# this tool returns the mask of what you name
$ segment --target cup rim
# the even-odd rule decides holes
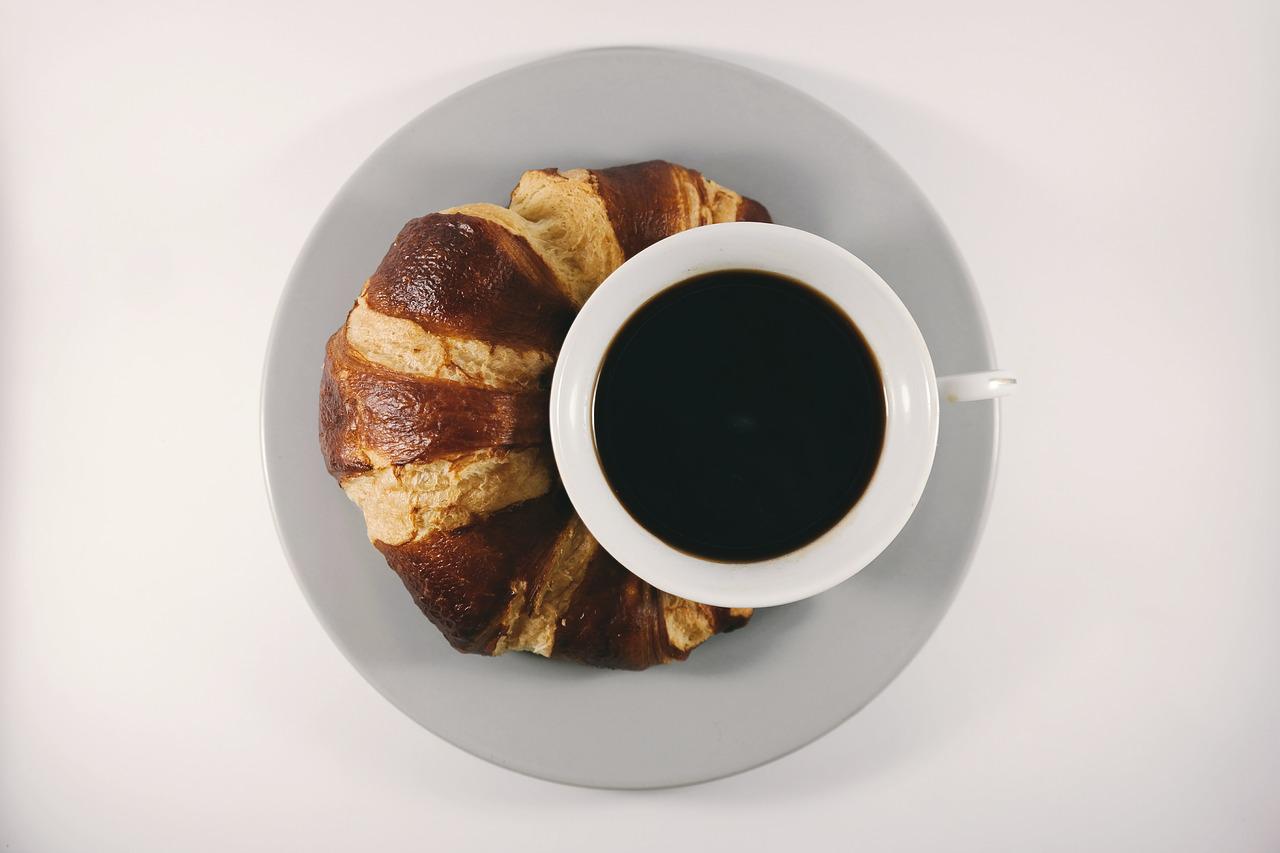
[[[838,245],[806,231],[769,223],[738,222],[703,226],[675,234],[634,255],[610,275],[584,304],[561,346],[551,385],[550,423],[553,451],[565,490],[586,527],[616,560],[657,589],[708,605],[743,608],[785,604],[818,594],[853,576],[878,556],[905,526],[922,494],[933,462],[938,432],[939,406],[935,372],[924,337],[899,297],[867,264]],[[822,293],[854,322],[878,361],[886,397],[885,441],[877,467],[861,498],[839,522],[815,540],[787,554],[757,562],[731,563],[699,557],[668,545],[634,519],[612,491],[596,451],[593,418],[596,385],[605,356],[619,328],[645,303],[668,288],[695,276],[730,269],[756,269],[799,281]]]

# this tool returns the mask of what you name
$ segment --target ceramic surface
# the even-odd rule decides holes
[[[869,566],[844,584],[802,603],[759,611],[747,629],[708,641],[686,662],[640,673],[600,671],[520,654],[494,659],[456,654],[421,614],[366,537],[362,519],[324,469],[317,442],[317,404],[324,345],[406,219],[472,200],[502,202],[526,168],[601,166],[658,158],[684,163],[766,203],[776,221],[821,235],[852,251],[880,274],[916,318],[939,374],[986,369],[995,364],[979,301],[958,253],[933,208],[899,167],[848,120],[794,88],[744,68],[689,54],[645,49],[615,49],[568,54],[514,69],[469,87],[418,116],[373,153],[335,197],[305,244],[285,289],[271,337],[263,385],[262,451],[270,497],[284,550],[316,615],[353,666],[386,698],[433,733],[486,760],[545,779],[590,786],[655,787],[704,781],[765,763],[817,738],[863,707],[902,670],[937,626],[964,576],[982,527],[995,469],[998,405],[988,401],[958,407],[941,420],[936,458],[926,489],[903,533]]]

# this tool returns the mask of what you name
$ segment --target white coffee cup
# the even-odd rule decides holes
[[[730,607],[761,607],[792,602],[823,592],[857,573],[876,558],[904,528],[923,492],[933,462],[938,434],[941,398],[951,402],[989,399],[1010,394],[1017,385],[1012,375],[999,371],[937,377],[922,333],[899,298],[869,266],[840,246],[807,232],[774,224],[743,222],[696,227],[660,241],[626,261],[586,300],[561,347],[551,389],[551,434],[555,457],[566,491],[587,528],[620,563],[657,588],[702,603]],[[761,270],[799,281],[821,292],[854,322],[875,356],[884,385],[886,412],[884,444],[874,475],[859,500],[833,528],[805,546],[775,558],[750,563],[729,563],[701,558],[668,545],[632,518],[610,487],[595,447],[593,406],[598,376],[614,335],[640,307],[667,288],[700,274],[735,269]]]

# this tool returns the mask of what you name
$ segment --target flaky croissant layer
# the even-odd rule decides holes
[[[665,236],[699,225],[737,220],[770,221],[764,207],[681,166],[655,161],[608,169],[526,171],[511,196],[510,207],[471,203],[407,222],[327,347],[320,399],[320,440],[328,469],[363,512],[370,538],[402,580],[421,610],[459,651],[493,655],[523,650],[599,666],[636,669],[683,658],[711,635],[743,626],[751,612],[707,606],[659,592],[614,561],[581,524],[560,487],[549,446],[547,389],[558,348],[579,306],[622,261]]]

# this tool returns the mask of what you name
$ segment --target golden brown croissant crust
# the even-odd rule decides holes
[[[609,169],[526,172],[512,193],[510,207],[475,203],[418,218],[405,225],[326,350],[320,402],[320,441],[328,469],[364,513],[369,535],[423,612],[459,651],[491,655],[523,650],[598,666],[634,669],[681,659],[710,636],[745,625],[751,612],[702,605],[656,590],[612,560],[576,517],[559,483],[549,447],[547,390],[555,355],[579,305],[623,260],[666,236],[697,225],[736,220],[770,221],[763,206],[678,165],[654,161]]]

